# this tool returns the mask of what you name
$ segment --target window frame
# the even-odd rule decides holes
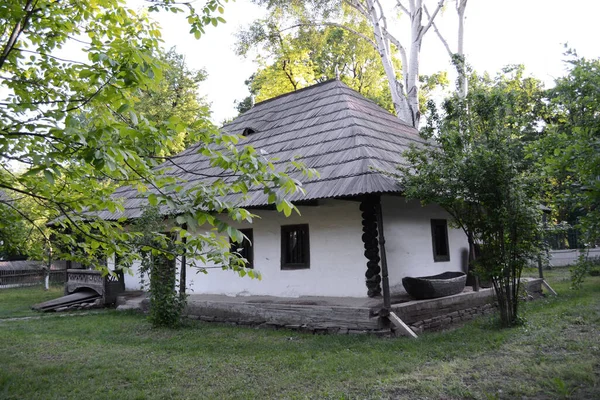
[[[434,262],[450,262],[450,251],[447,219],[431,219],[431,228],[432,246],[433,256]],[[438,227],[443,227],[443,231],[446,250],[447,254],[439,254],[439,249],[437,249],[437,245],[436,234]]]
[[[309,224],[295,224],[293,225],[282,225],[280,235],[281,246],[280,263],[281,270],[289,270],[310,269],[310,241]],[[287,252],[287,234],[297,230],[302,230],[306,239],[303,246],[302,251],[305,262],[301,263],[289,263],[285,262],[285,255]]]
[[[236,242],[230,237],[230,252],[235,252],[241,254],[237,250],[240,248],[244,247],[244,242],[248,242],[248,246],[249,254],[246,254],[244,258],[248,261],[246,264],[245,268],[254,269],[255,264],[254,263],[254,247],[253,228],[247,228],[243,229],[238,229],[245,237],[242,243]]]

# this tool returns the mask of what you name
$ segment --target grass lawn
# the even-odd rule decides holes
[[[423,335],[417,340],[403,338],[393,339],[359,336],[317,336],[288,331],[274,331],[195,322],[175,331],[152,329],[142,315],[112,311],[69,317],[46,315],[38,319],[0,321],[0,398],[13,399],[167,399],[230,398],[253,399],[276,398],[354,399],[373,398],[426,399],[554,399],[561,398],[600,399],[600,277],[589,277],[580,291],[569,290],[568,271],[554,269],[547,277],[560,296],[524,304],[522,310],[527,322],[522,326],[507,330],[496,330],[492,319],[480,319],[453,331]],[[51,296],[38,289],[12,289],[0,291],[0,318],[31,314],[26,308],[32,303]]]
[[[43,286],[38,285],[15,289],[0,289],[0,319],[28,316],[37,316],[41,315],[30,310],[32,305],[63,296],[64,290],[62,286],[55,285],[51,285],[48,291],[43,290]]]

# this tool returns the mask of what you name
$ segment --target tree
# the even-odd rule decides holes
[[[424,36],[432,28],[441,40],[449,54],[459,76],[459,95],[465,97],[467,90],[466,67],[464,56],[464,22],[467,0],[456,0],[456,9],[458,20],[457,50],[453,51],[436,26],[435,21],[447,0],[439,0],[430,12],[425,0],[396,1],[392,8],[398,8],[407,18],[407,23],[400,23],[401,19],[392,17],[394,11],[380,0],[283,1],[277,0],[256,0],[257,3],[266,5],[276,14],[281,14],[294,21],[293,26],[337,26],[360,37],[372,46],[378,53],[388,82],[393,106],[399,118],[417,128],[420,121],[419,98],[420,53]],[[348,26],[344,20],[344,8],[352,8],[360,18],[368,23],[371,29],[371,35],[365,35]],[[395,33],[392,25],[406,28],[408,40],[402,40]],[[399,66],[394,62],[397,57],[401,62]]]
[[[9,198],[0,191],[0,215],[4,215],[0,222],[0,260],[4,260],[17,258],[27,256],[31,235],[34,231],[24,222],[19,210],[16,205],[14,199]]]
[[[441,116],[433,105],[425,133],[435,142],[423,148],[414,148],[405,154],[408,164],[398,177],[407,197],[441,205],[452,216],[454,224],[464,230],[470,245],[470,265],[481,278],[491,281],[495,290],[503,327],[518,323],[518,302],[521,270],[536,258],[540,247],[540,232],[539,183],[531,163],[524,157],[526,142],[522,139],[535,133],[537,122],[534,113],[523,111],[534,106],[537,99],[525,95],[521,88],[530,86],[521,75],[522,69],[510,69],[493,80],[485,77],[472,81],[470,93],[463,99],[457,94],[445,101]]]
[[[169,147],[158,148],[152,147],[149,151],[150,155],[167,156],[180,152],[196,142],[195,133],[207,129],[211,129],[209,105],[205,99],[199,96],[199,84],[207,78],[206,70],[192,70],[186,64],[184,56],[176,52],[175,47],[164,53],[160,53],[159,58],[166,67],[163,71],[163,79],[152,89],[141,89],[139,96],[139,101],[136,105],[136,112],[158,125],[168,125],[174,116],[186,127],[176,134]],[[149,146],[156,146],[156,143],[148,143]]]
[[[251,27],[238,33],[238,41],[236,51],[238,55],[247,56],[254,50],[258,50],[259,69],[246,81],[251,97],[240,101],[240,111],[244,111],[256,101],[261,101],[311,85],[338,77],[349,86],[386,109],[393,111],[390,94],[384,71],[376,51],[362,38],[336,26],[299,26],[285,30],[283,26],[285,22],[277,15],[271,15],[265,20],[255,21]],[[356,31],[365,36],[369,34],[369,26],[362,20],[347,23]]]
[[[115,185],[131,185],[151,204],[159,206],[165,215],[176,214],[172,231],[177,234],[172,248],[149,248],[165,256],[156,258],[163,261],[184,252],[190,260],[197,259],[245,273],[242,262],[235,262],[219,233],[239,238],[242,233],[229,227],[227,220],[251,220],[253,214],[221,199],[228,194],[244,195],[251,188],[263,190],[279,210],[289,214],[295,207],[285,199],[285,194],[300,190],[298,181],[275,169],[274,165],[250,147],[237,146],[238,136],[225,135],[206,126],[191,132],[197,143],[197,151],[210,158],[213,166],[229,172],[230,178],[226,181],[215,176],[184,189],[185,182],[167,173],[167,169],[176,167],[177,160],[152,155],[148,143],[155,149],[168,148],[187,127],[176,112],[166,121],[155,121],[142,115],[137,108],[144,91],[159,93],[165,67],[159,46],[160,31],[158,25],[150,20],[146,12],[138,13],[116,0],[99,0],[92,5],[77,1],[8,0],[0,4],[0,74],[2,81],[0,108],[0,187],[8,195],[27,197],[52,217],[52,235],[44,233],[44,242],[50,242],[60,255],[91,264],[98,255],[116,255],[128,261],[139,256],[133,250],[134,239],[142,234],[129,226],[125,229],[126,219],[108,221],[96,217],[102,211],[120,212],[125,208],[118,197],[113,196]],[[207,24],[217,25],[224,20],[218,15],[223,9],[220,0],[210,0],[197,12],[190,2],[182,5],[170,0],[150,1],[149,12],[166,9],[177,13],[187,9],[191,33],[200,38]],[[81,56],[68,57],[62,48],[79,48]],[[43,233],[41,225],[34,217],[26,221]],[[200,226],[213,226],[215,231],[202,232]],[[301,164],[295,163],[297,167],[310,174]]]
[[[534,156],[539,160],[538,166],[545,172],[546,178],[547,199],[558,211],[557,216],[560,221],[570,222],[580,230],[583,237],[581,241],[585,246],[596,246],[600,241],[600,128],[598,117],[600,106],[600,94],[598,88],[600,84],[600,59],[587,59],[578,57],[574,51],[568,51],[570,69],[565,77],[557,79],[555,87],[548,91],[548,96],[550,112],[544,137],[532,148]],[[574,282],[577,286],[585,274],[585,268],[575,269]],[[581,263],[584,267],[589,264]]]

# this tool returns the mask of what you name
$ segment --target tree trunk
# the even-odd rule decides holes
[[[454,60],[457,62],[458,81],[459,85],[459,97],[464,99],[467,95],[468,89],[468,82],[466,74],[466,63],[464,51],[464,33],[465,11],[467,3],[467,0],[457,0],[458,26],[458,41],[457,54],[458,60]]]
[[[390,90],[395,111],[399,118],[410,124],[410,115],[406,95],[402,83],[398,81],[393,63],[393,57],[391,53],[389,40],[384,33],[380,23],[380,16],[373,0],[367,0],[368,10],[377,47],[386,76]]]

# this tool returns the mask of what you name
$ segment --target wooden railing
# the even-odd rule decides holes
[[[41,269],[37,270],[30,270],[0,270],[0,289],[5,288],[39,285],[44,284],[45,276],[45,271]],[[65,281],[65,270],[50,270],[49,279],[51,284],[63,284]]]
[[[104,303],[109,304],[115,302],[118,294],[124,291],[124,278],[122,273],[117,273],[116,276],[110,274],[103,276],[102,271],[97,270],[67,269],[68,278],[65,287],[65,295],[70,294],[82,289],[89,289],[93,290],[101,296]]]

